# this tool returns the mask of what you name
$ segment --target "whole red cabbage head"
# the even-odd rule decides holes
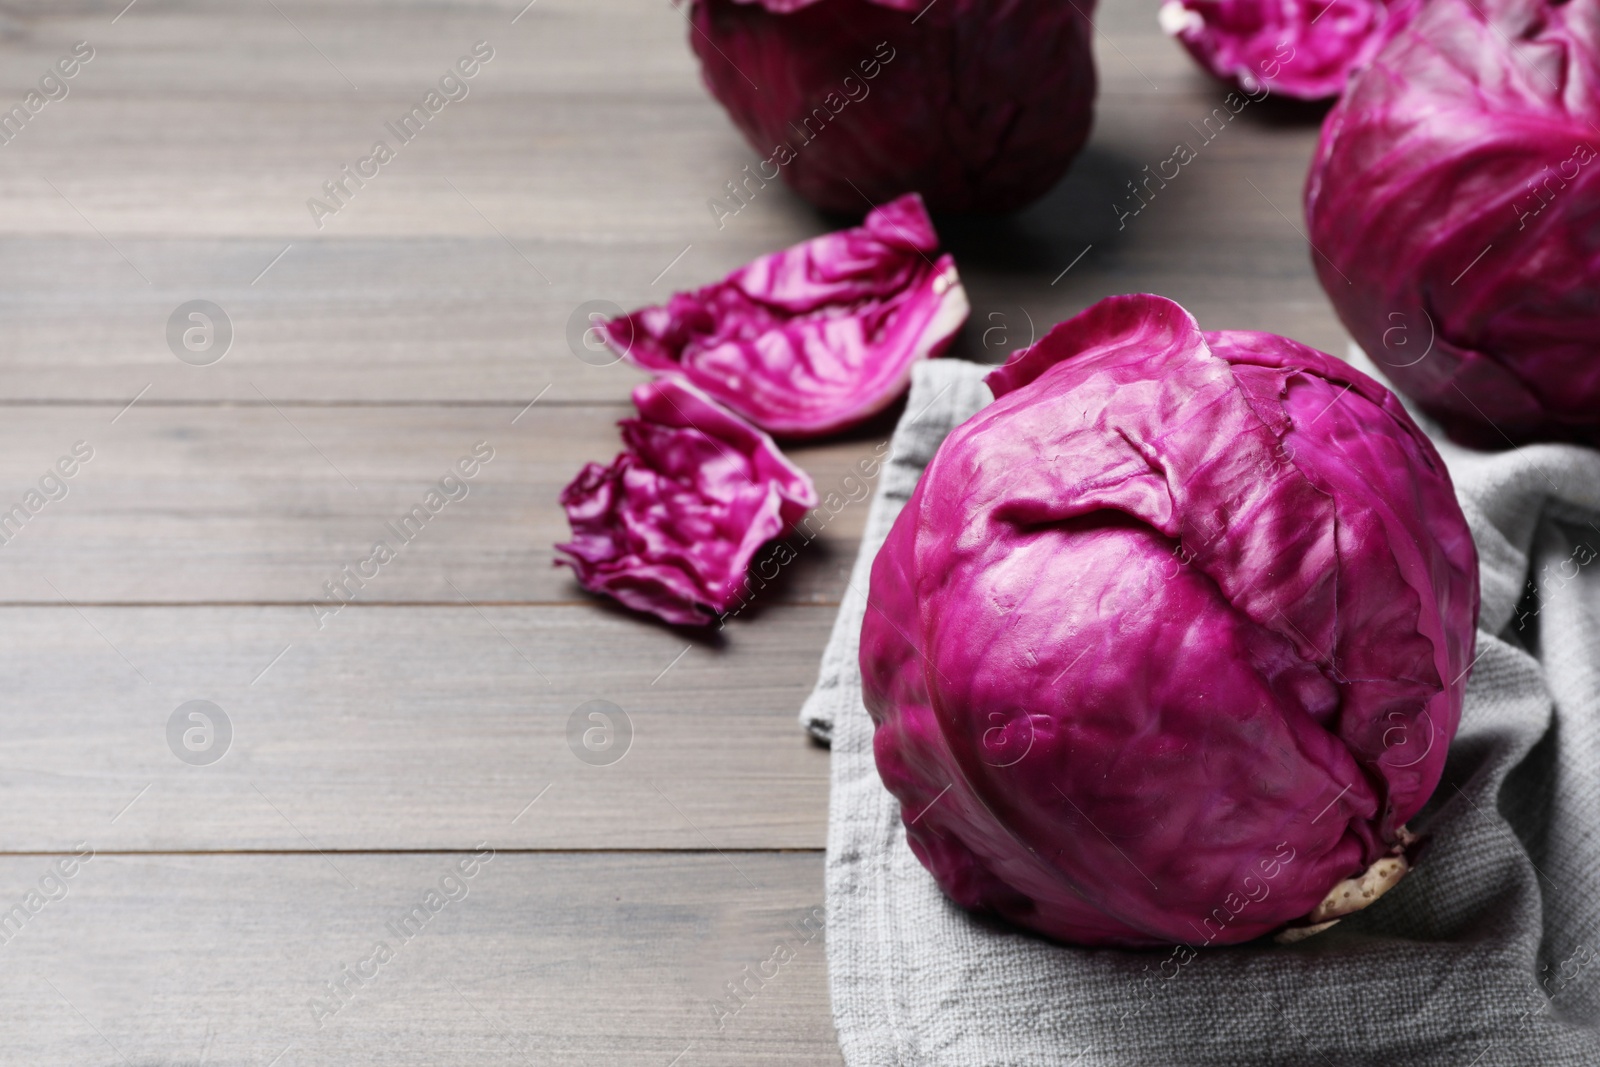
[[[602,333],[611,349],[640,368],[685,377],[726,406],[773,434],[791,438],[813,437],[850,427],[883,409],[906,391],[913,362],[943,353],[967,318],[969,305],[951,256],[938,256],[938,238],[918,196],[910,194],[870,211],[862,226],[824,235],[754,261],[717,283],[604,323]]]
[[[1162,28],[1179,40],[1203,68],[1219,78],[1254,94],[1259,90],[1302,100],[1334,98],[1342,91],[1352,71],[1369,62],[1402,9],[1400,0],[1391,3],[1386,0],[1166,0],[1158,13]]]
[[[900,802],[910,846],[950,898],[1063,941],[1087,945],[1226,944],[1338,917],[1404,873],[1405,826],[1436,787],[1457,722],[1473,649],[1478,598],[1475,548],[1439,455],[1388,390],[1340,361],[1275,334],[1202,331],[1182,307],[1156,296],[1111,297],[1057,327],[987,378],[997,400],[945,439],[874,561],[860,660],[880,777]]]
[[[1460,441],[1486,448],[1546,438],[1600,444],[1600,71],[1600,0],[1428,0],[1404,29],[1392,36],[1327,118],[1306,189],[1306,208],[1317,273],[1345,326],[1388,377]]]
[[[712,202],[719,224],[779,175],[800,195],[824,210],[851,213],[911,191],[921,192],[933,211],[1007,211],[1033,200],[1053,186],[1088,138],[1096,83],[1091,50],[1091,0],[689,0],[690,39],[707,85],[758,154],[759,162],[729,180],[722,209]]]
[[[612,596],[626,606],[683,625],[706,625],[741,601],[750,562],[762,545],[783,533],[818,502],[811,478],[781,455],[771,439],[686,382],[662,378],[636,387],[632,395],[640,417],[619,422],[625,448],[608,467],[590,462],[560,494],[573,531],[573,540],[556,546],[585,588]]]

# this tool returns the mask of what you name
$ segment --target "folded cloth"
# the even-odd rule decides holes
[[[1476,661],[1444,780],[1412,828],[1430,839],[1418,867],[1375,905],[1296,945],[1265,942],[1187,953],[1077,949],[1047,942],[950,905],[906,845],[897,804],[879,781],[872,754],[872,725],[862,702],[857,650],[872,559],[941,440],[991,399],[978,365],[943,360],[920,364],[870,511],[860,553],[801,724],[832,747],[831,806],[826,868],[827,954],[836,1027],[847,1064],[1093,1067],[1097,1065],[1395,1065],[1600,1064],[1600,455],[1577,446],[1537,445],[1491,454],[1457,448],[1419,417],[1446,459],[1481,556],[1482,598]],[[1350,361],[1378,376],[1358,349]]]

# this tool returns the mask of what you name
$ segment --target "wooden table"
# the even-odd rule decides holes
[[[1,1059],[8,1064],[723,1064],[836,1062],[820,926],[828,757],[796,728],[866,509],[847,507],[760,607],[715,639],[696,639],[590,599],[550,560],[566,526],[555,497],[583,461],[609,459],[637,371],[582,362],[567,345],[568,319],[583,301],[647,304],[828,225],[776,186],[719,229],[706,202],[753,156],[700,86],[682,15],[664,2],[376,0],[97,0],[0,6],[0,108],[17,103],[80,40],[94,53],[0,152],[0,509],[42,501],[0,548],[5,753],[0,762]],[[1095,142],[1049,199],[1014,219],[945,222],[974,306],[957,354],[992,360],[1106,293],[1149,290],[1180,299],[1207,327],[1267,328],[1340,352],[1344,338],[1310,272],[1298,199],[1317,119],[1269,99],[1200,134],[1224,93],[1156,30],[1153,0],[1106,9],[1097,46],[1102,82]],[[331,213],[307,207],[480,40],[494,52],[453,100]],[[494,456],[336,615],[313,607],[480,441]],[[623,709],[633,736],[620,762],[580,761],[568,736],[574,713],[595,698]],[[887,433],[888,420],[838,442],[793,450],[826,494]],[[1139,214],[1117,221],[1125,185],[1183,140],[1198,154]],[[185,307],[214,303],[210,338]]]

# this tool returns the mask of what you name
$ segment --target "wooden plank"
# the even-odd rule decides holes
[[[53,896],[2,945],[8,1064],[274,1064],[278,1067],[439,1064],[840,1064],[828,1007],[821,926],[822,858],[819,854],[582,855],[472,854],[236,856],[108,855],[113,826],[89,843],[98,853],[62,880],[48,855],[0,858],[0,901],[19,906],[46,876]],[[432,890],[439,908],[405,930],[396,927]],[[346,998],[328,991],[332,982],[345,982]],[[750,990],[735,999],[729,982]]]
[[[620,401],[635,375],[574,358],[566,326],[580,303],[601,299],[627,308],[659,300],[672,288],[706,283],[756,255],[834,226],[775,185],[720,228],[705,204],[753,155],[700,86],[681,17],[668,5],[543,0],[512,26],[519,5],[430,4],[380,11],[368,4],[278,6],[331,58],[327,62],[269,5],[140,4],[114,26],[84,11],[25,4],[13,18],[28,30],[0,42],[13,95],[75,38],[101,42],[67,99],[51,105],[0,157],[0,311],[0,389],[13,398],[125,400],[150,385],[149,399],[256,399],[254,382],[281,399],[395,401],[498,400],[551,386],[551,399]],[[1273,329],[1337,352],[1345,338],[1314,278],[1300,227],[1300,191],[1316,130],[1316,112],[1252,104],[1209,143],[1196,133],[1225,97],[1158,28],[1147,5],[1110,5],[1102,11],[1097,46],[1102,83],[1093,142],[1068,178],[1046,201],[1011,219],[941,223],[970,289],[975,313],[956,353],[995,359],[1019,341],[1022,319],[1036,332],[1104,295],[1137,287],[1184,301],[1210,327]],[[319,229],[305,204],[472,41],[492,37],[498,51],[471,89]],[[164,324],[177,306],[200,297],[222,305],[237,329],[233,352],[203,370],[180,364],[167,349]],[[1140,216],[1119,227],[1116,204],[1185,138],[1199,154]],[[194,187],[196,153],[207,161],[205,185]]]
[[[826,835],[828,755],[801,732],[794,716],[812,685],[834,611],[824,607],[777,608],[710,641],[588,607],[504,608],[349,607],[315,631],[308,612],[287,608],[0,608],[0,632],[7,634],[8,697],[0,706],[7,751],[0,772],[0,852],[67,849],[118,810],[118,848],[148,850],[340,850],[462,848],[487,837],[507,847],[577,849],[820,848]],[[211,725],[179,710],[198,699]],[[608,721],[588,718],[595,700],[606,715]]]
[[[632,408],[551,405],[372,407],[285,407],[270,399],[271,381],[250,407],[134,406],[121,414],[117,407],[13,406],[0,421],[0,520],[81,440],[94,456],[66,483],[66,497],[43,505],[25,524],[0,526],[0,601],[100,603],[271,602],[308,606],[329,596],[325,583],[343,583],[361,602],[576,602],[588,599],[566,569],[553,567],[553,545],[571,535],[558,494],[588,460],[608,463],[621,447],[614,424]],[[859,437],[789,451],[815,478],[823,505],[805,529],[817,532],[773,586],[754,595],[769,602],[837,603],[864,519],[869,484],[859,477],[859,464],[881,453],[882,438]],[[494,452],[456,502],[447,503],[406,543],[393,528],[482,440]],[[361,569],[381,540],[397,555],[358,587],[344,573]]]

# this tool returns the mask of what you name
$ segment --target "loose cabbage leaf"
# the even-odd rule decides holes
[[[560,495],[574,534],[572,540],[557,547],[584,587],[675,624],[706,625],[741,601],[750,562],[762,545],[784,532],[818,502],[811,479],[782,455],[770,438],[687,382],[659,378],[636,388],[632,396],[640,417],[619,422],[625,448],[608,467],[590,462]]]
[[[942,354],[966,320],[969,305],[951,256],[938,256],[938,238],[919,198],[912,194],[873,210],[861,226],[825,235],[751,262],[717,283],[694,292],[676,294],[664,305],[642,309],[603,325],[609,346],[635,365],[659,373],[682,375],[726,406],[775,435],[792,438],[813,437],[850,427],[883,409],[906,391],[913,362]]]

